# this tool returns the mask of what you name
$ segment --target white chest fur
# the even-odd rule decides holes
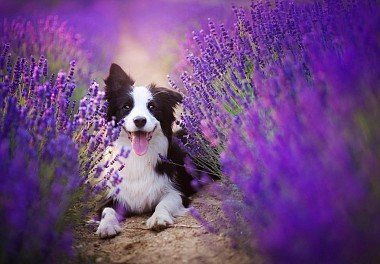
[[[166,156],[168,148],[168,141],[159,128],[155,133],[157,133],[149,143],[149,147],[147,153],[142,156],[138,156],[132,151],[127,159],[122,159],[125,163],[125,167],[120,173],[123,179],[121,183],[116,187],[110,186],[109,197],[114,196],[115,199],[126,207],[127,211],[134,213],[140,213],[149,211],[154,209],[164,195],[165,195],[174,188],[167,175],[160,175],[155,172],[155,167],[159,158],[159,154]],[[118,140],[115,143],[114,149],[117,150],[125,146],[130,147],[131,144],[127,136],[122,133]],[[120,188],[118,194],[116,194],[116,188]]]

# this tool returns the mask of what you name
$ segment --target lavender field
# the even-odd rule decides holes
[[[380,263],[380,6],[377,0],[319,0],[301,1],[273,0],[199,1],[195,0],[121,1],[90,0],[82,1],[0,1],[0,263],[287,263]],[[124,147],[113,160],[101,163],[106,149],[119,137],[120,127],[113,121],[107,123],[104,82],[112,62],[118,63],[142,85],[154,83],[180,91],[184,96],[177,123],[189,133],[189,143],[182,146],[203,170],[221,179],[212,183],[207,174],[194,178],[192,185],[201,190],[190,210],[191,214],[176,226],[156,234],[138,227],[144,217],[133,218],[125,230],[128,235],[102,242],[85,223],[95,212],[94,203],[108,185],[117,186],[123,180],[118,172],[125,168],[121,158],[128,158],[130,150]],[[122,239],[124,244],[118,260],[112,258],[116,243]],[[152,255],[166,248],[170,252],[158,257]],[[194,164],[185,164],[188,171],[194,170]],[[135,258],[123,258],[123,254],[135,254]],[[172,241],[163,243],[161,236]],[[108,165],[115,164],[119,169],[115,170]],[[89,245],[95,253],[89,256]]]

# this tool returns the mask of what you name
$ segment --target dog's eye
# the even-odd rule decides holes
[[[148,105],[148,109],[152,110],[155,109],[155,104],[153,102],[149,102]]]
[[[124,108],[122,109],[126,110],[130,110],[131,109],[130,105],[126,105],[122,107]]]

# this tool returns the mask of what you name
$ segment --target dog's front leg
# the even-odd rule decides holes
[[[101,221],[96,232],[101,238],[107,238],[116,236],[121,230],[121,228],[118,220],[116,211],[113,208],[107,207],[102,211]]]
[[[173,190],[166,194],[157,205],[153,214],[147,221],[147,227],[153,229],[165,227],[172,224],[175,217],[184,215],[188,210],[184,208],[180,194],[176,191]]]

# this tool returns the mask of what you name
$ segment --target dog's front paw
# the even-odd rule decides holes
[[[109,217],[111,218],[106,218],[101,220],[97,230],[96,233],[98,235],[102,238],[110,238],[115,236],[122,231],[119,223],[117,219],[115,218],[113,218]]]
[[[153,229],[161,229],[173,224],[173,218],[167,212],[165,213],[158,213],[156,212],[148,219],[146,224],[148,228]]]

